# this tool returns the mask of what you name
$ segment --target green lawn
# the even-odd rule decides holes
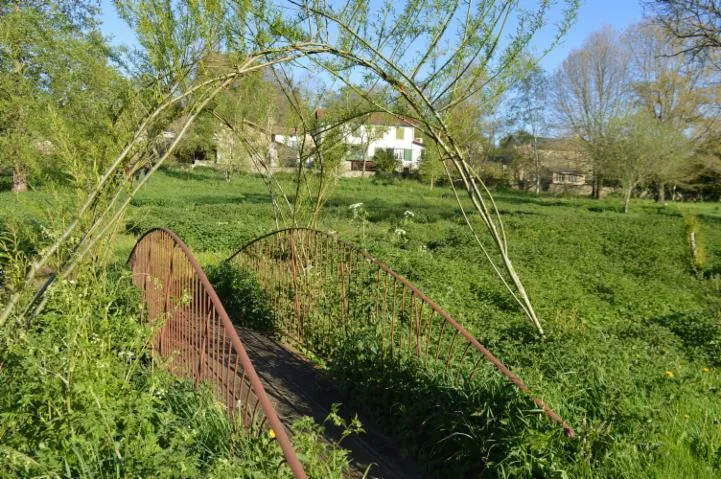
[[[623,214],[620,198],[593,200],[532,195],[520,192],[495,192],[510,240],[510,253],[549,336],[539,341],[486,263],[463,222],[449,188],[432,189],[413,181],[387,182],[370,179],[339,180],[321,218],[320,229],[337,231],[340,237],[361,245],[413,282],[469,329],[577,429],[580,439],[569,442],[554,431],[529,421],[527,429],[515,427],[512,446],[500,446],[507,459],[481,474],[485,476],[511,475],[515,477],[720,477],[721,466],[721,204],[669,203],[664,206],[645,200],[632,201],[630,214]],[[227,183],[216,173],[171,170],[159,173],[133,202],[115,257],[124,261],[138,234],[153,226],[169,226],[182,237],[205,264],[217,263],[255,236],[275,229],[271,204],[263,182],[258,177],[238,177]],[[693,271],[682,215],[697,214],[708,260],[703,272]],[[18,217],[13,194],[0,192],[0,216]],[[363,202],[364,219],[354,219],[348,205]],[[456,470],[478,470],[466,463]],[[410,451],[415,445],[409,437],[404,439]]]

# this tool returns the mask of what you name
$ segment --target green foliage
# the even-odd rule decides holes
[[[454,205],[453,194],[446,188],[433,188],[410,181],[388,182],[342,179],[320,218],[319,228],[336,231],[340,237],[361,244],[413,282],[470,330],[575,427],[581,440],[570,442],[491,370],[470,390],[446,389],[443,377],[433,368],[424,369],[406,363],[380,365],[368,342],[348,343],[331,367],[351,390],[349,401],[369,406],[385,430],[403,444],[406,451],[462,475],[465,470],[500,477],[648,477],[717,477],[721,434],[713,421],[720,416],[718,346],[721,342],[718,286],[688,268],[689,246],[684,230],[684,214],[697,215],[707,254],[706,271],[721,271],[721,208],[713,204],[692,203],[662,208],[650,201],[637,200],[632,214],[622,215],[615,198],[598,201],[568,198],[537,197],[517,192],[496,191],[514,254],[549,333],[545,341],[536,340],[517,308],[490,271],[470,266],[480,264],[474,243]],[[260,178],[240,177],[226,184],[218,174],[166,172],[158,176],[134,204],[132,222],[169,224],[197,250],[222,257],[254,237],[274,229],[266,192]],[[354,221],[348,205],[363,202],[364,222]],[[397,241],[395,228],[406,230],[403,241]],[[476,408],[488,416],[463,416]],[[477,457],[489,457],[488,466],[479,465]],[[413,211],[413,222],[403,213]],[[449,410],[433,406],[448,403]]]
[[[8,10],[0,15],[0,133],[0,167],[11,167],[24,182],[53,179],[72,182],[84,189],[107,164],[108,156],[115,153],[127,134],[126,122],[134,113],[130,82],[111,65],[112,52],[101,35],[92,29],[97,12],[90,2],[45,2],[39,1],[1,7]]]
[[[368,336],[358,335],[347,340],[328,366],[345,393],[360,405],[373,411],[375,420],[386,432],[399,440],[404,450],[426,465],[435,477],[482,477],[503,471],[506,477],[552,477],[558,473],[561,462],[570,460],[571,445],[563,437],[563,432],[532,411],[534,406],[528,399],[518,395],[514,387],[489,367],[461,387],[454,383],[452,374],[444,372],[443,361],[432,361],[428,365],[410,358],[390,360],[382,355],[375,340]],[[552,457],[559,454],[566,457]]]
[[[36,318],[28,331],[13,325],[0,333],[0,409],[3,419],[0,430],[0,477],[151,477],[166,478],[219,477],[290,478],[292,474],[285,464],[278,444],[269,435],[249,436],[241,424],[228,421],[225,409],[204,386],[196,391],[190,383],[175,378],[153,361],[149,349],[152,327],[140,322],[138,291],[131,284],[127,274],[113,272],[112,277],[98,276],[87,283],[66,283],[53,291],[53,298],[43,314]],[[348,465],[346,452],[322,440],[322,428],[307,418],[293,426],[300,456],[313,477],[341,478]]]
[[[340,438],[336,441],[328,441],[326,435],[326,427],[315,423],[311,417],[304,417],[295,422],[291,427],[295,447],[303,453],[306,459],[304,464],[306,472],[310,478],[335,477],[347,477],[349,460],[348,452],[340,448],[342,441],[349,436],[364,432],[363,428],[356,416],[349,424],[338,414],[339,405],[334,403],[324,423],[341,429]]]
[[[437,149],[428,144],[423,151],[418,165],[420,178],[429,184],[430,188],[439,183],[443,179],[445,174],[444,167]]]
[[[373,158],[378,172],[388,174],[396,172],[401,166],[401,161],[395,157],[393,150],[389,149],[380,149],[375,152]]]
[[[234,268],[226,262],[205,269],[211,283],[221,299],[228,314],[235,323],[247,327],[268,332],[274,332],[274,315],[266,292],[260,287],[254,274]]]
[[[632,213],[623,216],[615,198],[600,201],[527,195],[519,192],[496,191],[513,251],[548,330],[548,339],[539,342],[492,273],[481,269],[473,241],[454,205],[453,194],[446,188],[433,188],[410,181],[391,183],[343,179],[326,206],[318,226],[350,241],[361,243],[363,234],[347,205],[362,202],[365,213],[365,246],[413,282],[470,330],[575,427],[581,440],[570,442],[490,370],[470,392],[444,389],[444,378],[435,371],[403,363],[376,368],[375,352],[361,344],[347,343],[348,355],[340,356],[333,367],[341,379],[360,382],[348,400],[374,406],[373,414],[409,453],[417,453],[443,468],[445,455],[454,471],[477,471],[480,454],[476,441],[464,441],[464,433],[481,440],[494,460],[484,474],[504,477],[683,477],[718,477],[721,434],[715,421],[721,416],[719,347],[721,343],[719,290],[712,273],[707,278],[689,269],[689,248],[682,215],[697,215],[707,254],[706,272],[721,272],[721,208],[718,204],[690,203],[661,207],[650,201],[638,200]],[[259,177],[237,177],[227,184],[219,173],[169,170],[161,172],[134,202],[128,222],[132,232],[159,225],[171,226],[202,257],[221,259],[250,240],[275,228],[265,186]],[[44,199],[34,191],[22,201],[7,192],[0,194],[0,215],[4,223],[17,214],[19,206],[32,212],[32,199],[42,206]],[[483,406],[491,422],[451,413]],[[433,410],[432,429],[421,424],[434,403],[448,402],[456,408]],[[251,277],[239,277],[240,288],[260,302]],[[395,241],[396,226],[406,230],[404,242]],[[449,431],[449,438],[432,447],[440,431]],[[414,212],[413,222],[404,217],[407,210]],[[278,178],[287,186],[293,179]],[[117,258],[124,262],[128,251]]]
[[[647,186],[652,179],[662,178],[662,172],[673,177],[672,171],[681,170],[691,157],[692,146],[681,130],[668,123],[662,123],[647,113],[641,112],[626,116],[612,119],[609,125],[604,152],[607,156],[607,172],[621,180],[624,190],[626,212],[631,194],[637,186]]]
[[[228,425],[223,412],[211,399],[207,392],[197,393],[160,371],[154,370],[147,348],[150,329],[138,323],[137,292],[130,290],[129,278],[121,276],[115,284],[102,280],[86,284],[65,284],[54,292],[53,299],[45,313],[36,319],[28,332],[2,336],[0,384],[0,408],[3,412],[3,425],[0,429],[3,444],[0,456],[4,477],[25,477],[29,475],[95,477],[110,475],[170,477],[204,477],[225,459],[236,458],[241,465],[255,466],[252,460],[245,464],[242,457],[231,453],[233,437],[239,438]]]

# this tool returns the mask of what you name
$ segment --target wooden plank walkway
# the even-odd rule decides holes
[[[244,344],[256,370],[281,419],[286,425],[303,416],[310,416],[318,423],[322,423],[330,411],[332,403],[341,403],[340,414],[347,422],[357,413],[366,431],[365,433],[348,437],[341,443],[342,447],[350,451],[351,467],[349,478],[362,478],[367,468],[371,466],[368,478],[403,479],[432,477],[424,473],[422,468],[409,458],[405,458],[388,437],[378,431],[370,419],[369,414],[354,410],[346,406],[341,393],[324,372],[286,345],[282,345],[262,333],[250,329],[237,327],[238,334]],[[340,436],[341,429],[325,423],[327,439],[337,441]]]

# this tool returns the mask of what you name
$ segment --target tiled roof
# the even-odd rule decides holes
[[[417,127],[417,122],[413,119],[404,115],[398,114],[392,114],[385,112],[372,112],[367,114],[366,123],[370,125],[390,126]],[[322,108],[317,108],[315,112],[316,118],[321,118],[326,115],[326,109]]]

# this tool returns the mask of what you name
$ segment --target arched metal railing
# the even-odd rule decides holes
[[[331,358],[344,339],[355,334],[371,334],[384,356],[411,359],[445,372],[457,386],[472,381],[476,374],[490,363],[523,393],[531,394],[528,386],[445,311],[407,280],[367,252],[325,232],[302,228],[291,228],[273,232],[251,241],[226,260],[238,266],[255,271],[258,279],[270,297],[276,320],[276,327],[289,339],[325,359]],[[568,437],[575,437],[574,429],[540,398],[531,396],[535,404],[550,420],[561,425]]]
[[[258,434],[272,428],[288,464],[295,477],[301,479],[307,478],[287,433],[271,403],[240,339],[216,293],[198,263],[182,240],[170,230],[160,228],[149,231],[138,240],[129,258],[133,282],[142,292],[145,315],[150,322],[163,321],[155,336],[153,349],[169,366],[175,374],[194,380],[196,386],[203,382],[210,384],[218,398],[223,401],[230,416],[238,418],[251,434]]]

